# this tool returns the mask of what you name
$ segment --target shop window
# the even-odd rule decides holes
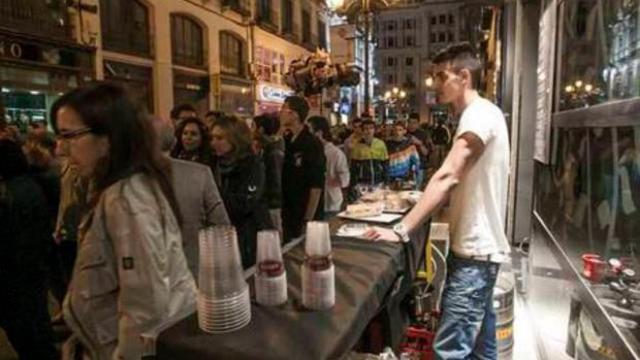
[[[570,9],[574,11],[564,11],[564,17],[559,19],[559,26],[562,46],[558,51],[557,58],[560,63],[559,85],[556,111],[560,111],[586,107],[606,102],[640,97],[640,51],[638,35],[640,0],[630,0],[622,2],[611,2],[609,6],[599,6],[597,2],[579,1]]]
[[[105,60],[104,65],[104,72],[106,80],[117,83],[127,90],[128,93],[136,104],[145,108],[152,114],[154,110],[152,68]]]
[[[244,77],[245,75],[246,53],[244,40],[235,34],[227,31],[222,31],[220,34],[220,45],[221,67],[221,72]]]
[[[282,33],[289,34],[293,33],[293,4],[292,0],[281,0],[282,8]]]
[[[310,44],[311,42],[311,16],[309,11],[303,9],[302,12],[302,42],[305,44]]]
[[[149,10],[143,3],[137,0],[100,0],[100,13],[102,36],[102,45],[104,49],[112,51],[128,53],[143,56],[151,56],[151,51],[149,17]]]
[[[209,104],[209,77],[205,75],[203,76],[194,75],[177,71],[174,71],[174,78],[173,82],[174,92],[174,104],[192,104],[196,109],[197,113],[202,114],[206,113],[210,109]]]
[[[203,28],[193,20],[183,15],[171,14],[172,59],[174,64],[192,67],[205,67],[204,56],[204,47]]]

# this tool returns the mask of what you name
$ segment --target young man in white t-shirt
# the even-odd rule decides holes
[[[464,43],[450,46],[435,57],[433,73],[439,102],[451,104],[460,120],[452,147],[443,164],[429,182],[422,197],[409,214],[391,230],[379,228],[367,234],[373,238],[408,241],[409,235],[450,199],[451,252],[447,262],[448,271],[442,298],[442,316],[434,344],[436,359],[497,359],[496,330],[496,318],[492,302],[493,291],[500,264],[508,259],[509,245],[504,232],[509,169],[509,141],[505,120],[500,109],[479,95],[476,89],[482,64],[469,44]]]

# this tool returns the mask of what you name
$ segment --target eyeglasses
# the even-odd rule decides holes
[[[94,130],[92,128],[86,127],[87,128],[83,128],[71,131],[65,132],[60,133],[56,135],[57,140],[64,141],[68,141],[82,136],[90,133]]]

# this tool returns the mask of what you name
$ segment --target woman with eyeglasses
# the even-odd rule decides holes
[[[141,115],[122,89],[114,84],[98,83],[75,90],[61,97],[53,107],[57,111],[51,115],[55,123],[59,141],[63,143],[70,165],[91,181],[90,210],[79,227],[78,253],[69,290],[63,305],[64,319],[74,333],[62,352],[65,358],[73,359],[75,349],[80,349],[85,357],[93,359],[139,359],[151,352],[158,327],[170,319],[193,310],[196,299],[196,287],[183,253],[179,225],[180,214],[171,184],[170,166],[156,148],[150,123]]]

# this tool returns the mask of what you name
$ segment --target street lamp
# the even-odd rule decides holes
[[[394,95],[397,95],[399,92],[400,91],[398,87],[394,87],[392,90]]]
[[[425,83],[426,87],[429,88],[433,87],[434,82],[432,77],[430,76],[426,78]]]

